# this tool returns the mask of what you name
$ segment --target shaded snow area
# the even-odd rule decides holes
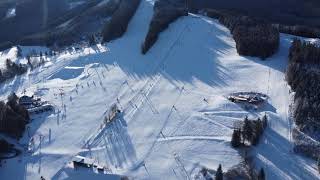
[[[227,29],[212,19],[200,16],[192,15],[179,19],[160,35],[159,40],[147,55],[140,55],[140,46],[146,34],[153,12],[153,1],[143,0],[129,25],[127,33],[123,37],[105,45],[100,45],[57,55],[43,66],[2,85],[0,89],[2,100],[12,91],[16,91],[20,96],[25,89],[27,94],[35,93],[56,106],[55,113],[34,115],[28,131],[20,141],[20,145],[27,145],[33,136],[35,144],[31,150],[14,159],[7,160],[0,169],[0,180],[26,179],[30,180],[38,179],[42,176],[48,179],[96,179],[103,178],[98,174],[92,175],[86,170],[75,171],[69,168],[68,164],[75,155],[80,155],[94,160],[99,165],[108,167],[113,174],[125,175],[137,179],[193,179],[202,167],[216,169],[220,163],[225,171],[241,161],[240,152],[230,146],[233,124],[248,115],[251,119],[266,114],[270,117],[270,129],[266,130],[265,136],[253,152],[256,156],[256,165],[265,169],[268,179],[318,179],[315,162],[291,153],[290,133],[288,120],[288,109],[290,102],[288,86],[284,79],[284,71],[287,64],[288,50],[292,36],[281,35],[280,51],[266,61],[237,55],[235,42]],[[264,93],[270,97],[265,106],[257,111],[247,111],[226,99],[229,93],[252,91]],[[122,111],[115,120],[105,126],[101,126],[108,110],[115,102]],[[113,175],[104,179],[114,179]],[[40,145],[39,137],[43,137]]]

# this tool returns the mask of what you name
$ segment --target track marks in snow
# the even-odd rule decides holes
[[[220,111],[222,110],[217,111],[211,110],[213,111],[199,111],[202,113],[207,116],[219,116],[232,117],[236,118],[243,117],[246,115],[250,114],[250,113],[246,111],[230,110],[226,110]]]
[[[140,108],[142,108],[145,102],[149,105],[150,109],[152,110],[154,114],[157,114],[158,112],[151,102],[148,97],[151,92],[156,85],[157,85],[161,78],[161,76],[162,75],[158,74],[154,77],[149,78],[143,87],[137,92],[135,96],[131,98],[126,106],[126,107],[124,110],[126,119],[129,119],[128,123],[130,123],[131,120],[135,118],[135,114],[139,111]]]
[[[136,153],[130,138],[128,134],[125,121],[120,117],[108,125],[101,132],[92,142],[87,150],[89,154],[99,157],[102,154],[106,160],[104,163],[112,166],[118,168],[122,168],[129,167],[136,162]]]
[[[166,136],[158,139],[157,141],[160,142],[171,141],[175,141],[192,140],[200,140],[213,141],[222,142],[229,141],[230,137],[228,136],[192,136],[186,135],[184,136]]]

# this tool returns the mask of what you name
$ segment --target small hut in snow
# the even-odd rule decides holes
[[[82,156],[76,155],[78,156],[73,157],[72,161],[74,168],[82,167],[89,168],[93,167],[94,163],[94,160],[92,159],[87,158]]]

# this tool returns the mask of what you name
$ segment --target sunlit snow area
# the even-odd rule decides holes
[[[86,173],[78,171],[81,175],[69,168],[70,161],[76,154],[93,159],[100,165],[108,167],[113,174],[125,175],[137,179],[195,179],[202,166],[215,170],[220,163],[225,171],[242,161],[240,152],[230,146],[234,123],[242,120],[247,115],[252,118],[262,117],[266,113],[269,118],[269,125],[260,144],[253,149],[256,165],[265,169],[267,179],[319,179],[315,162],[291,152],[289,110],[291,100],[288,86],[284,78],[284,73],[287,63],[288,50],[293,36],[281,34],[280,50],[273,56],[264,61],[257,58],[238,56],[234,41],[228,29],[213,19],[192,14],[179,19],[163,32],[154,47],[145,55],[140,54],[140,48],[146,34],[153,12],[153,0],[143,0],[123,37],[106,44],[89,47],[78,50],[72,49],[48,58],[45,64],[23,75],[0,85],[0,99],[4,100],[11,92],[15,92],[20,96],[24,94],[31,95],[35,94],[54,105],[56,111],[32,116],[32,122],[18,146],[27,146],[32,137],[35,141],[35,148],[15,158],[7,160],[0,169],[0,180],[22,179],[33,180],[42,176],[48,179],[114,179],[118,176],[102,177],[96,174],[89,177]],[[252,91],[264,93],[270,97],[263,109],[248,111],[227,100],[226,96],[231,92]],[[119,118],[106,126],[101,126],[107,111],[113,104],[117,104],[122,112]],[[0,53],[0,66],[5,63],[5,58],[14,57],[14,48]],[[21,47],[24,53],[33,49],[40,51],[44,47]],[[26,63],[25,59],[11,60]],[[43,137],[40,145],[39,136]]]
[[[10,18],[16,16],[16,8],[11,8],[7,11],[6,16],[6,18]]]

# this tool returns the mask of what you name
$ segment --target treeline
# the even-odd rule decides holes
[[[258,57],[262,59],[269,57],[275,53],[278,49],[280,41],[280,37],[278,29],[266,22],[262,20],[253,18],[248,16],[240,15],[239,13],[226,11],[222,11],[207,9],[203,11],[209,17],[218,19],[220,23],[227,27],[230,31],[236,43],[236,47],[238,54],[246,56],[253,56]]]
[[[14,93],[12,93],[12,94],[8,96],[7,101],[6,103],[2,101],[0,101],[0,132],[5,133],[11,136],[16,138],[20,138],[23,135],[26,125],[30,120],[29,114],[27,110],[22,106],[18,104],[18,96]]]
[[[264,169],[262,168],[261,167],[259,171],[257,171],[254,165],[254,161],[252,157],[250,157],[236,165],[232,167],[226,172],[223,174],[226,180],[233,180],[235,179],[240,180],[263,180],[267,179],[266,176]]]
[[[281,33],[292,34],[292,35],[305,37],[312,38],[319,38],[320,36],[320,27],[311,27],[309,26],[296,24],[296,25],[283,24],[275,23],[269,20],[268,22],[276,29]],[[235,17],[239,19],[244,18],[248,18],[245,14],[235,10],[223,10],[209,9],[205,9],[201,11],[206,14],[208,16],[217,19],[222,19],[226,17]],[[258,21],[263,21],[260,17]]]
[[[226,26],[231,32],[236,43],[236,47],[237,51],[240,55],[260,57],[262,59],[269,57],[275,53],[278,49],[279,45],[279,31],[270,24],[250,18],[247,16],[237,16],[229,15],[227,16],[222,16],[219,18],[219,22]]]
[[[118,5],[117,9],[114,13],[111,18],[102,30],[103,42],[108,42],[117,38],[121,37],[126,31],[129,23],[131,19],[134,15],[139,5],[141,0],[121,0],[119,5]]]
[[[44,64],[45,62],[45,58],[49,56],[56,56],[58,52],[54,51],[49,51],[41,52],[41,51],[38,53],[35,51],[34,50],[29,54],[24,57],[23,57],[21,48],[18,45],[17,50],[18,48],[17,54],[17,58],[26,58],[27,62],[27,64],[23,64],[14,62],[10,59],[6,59],[5,66],[5,68],[4,69],[0,69],[0,83],[1,83],[16,76],[21,75],[27,72],[29,67],[31,70]],[[39,62],[31,59],[35,57],[39,57]]]
[[[141,47],[141,50],[142,54],[146,54],[150,48],[154,45],[157,40],[160,33],[166,29],[167,29],[170,24],[179,18],[179,17],[188,15],[185,6],[185,0],[178,0],[174,1],[164,0],[160,0],[155,2],[154,9],[154,13],[151,22],[149,26],[149,29],[144,41]]]
[[[289,64],[287,68],[286,74],[286,78],[293,91],[295,92],[294,103],[295,105],[293,114],[296,123],[300,130],[316,139],[320,140],[320,90],[320,47],[314,44],[296,39],[294,39],[291,46],[289,50]]]
[[[299,25],[289,26],[290,25],[277,24],[272,25],[280,31],[278,32],[299,36],[311,38],[319,38],[320,36],[320,28],[311,27]]]
[[[295,38],[293,41],[289,50],[289,57],[290,63],[296,63],[296,62],[305,64],[305,65],[309,64],[314,65],[320,65],[320,48],[318,45],[314,44],[304,41],[298,40],[300,39]]]
[[[13,146],[6,141],[7,140],[1,139],[0,140],[0,153],[5,153],[9,152],[12,147]]]
[[[267,126],[267,117],[265,114],[262,119],[262,121],[259,117],[257,120],[249,120],[247,116],[245,117],[243,122],[242,127],[238,128],[240,127],[235,128],[232,135],[231,143],[232,147],[236,148],[246,144],[244,143],[248,142],[251,145],[257,145],[259,142],[260,138],[264,131]]]
[[[265,180],[266,178],[266,176],[263,168],[259,168],[261,169],[257,172],[258,171],[254,170],[253,166],[245,162],[242,162],[237,165],[230,168],[227,172],[223,172],[222,167],[222,166],[220,163],[215,173],[215,180],[232,179],[243,179]],[[200,173],[204,179],[209,180],[213,180],[213,177],[214,171],[210,169],[204,167],[200,170],[199,174]]]

